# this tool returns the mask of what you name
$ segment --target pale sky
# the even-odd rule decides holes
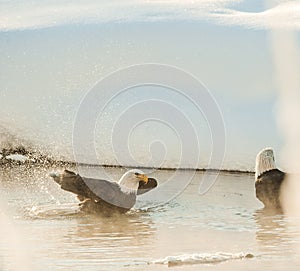
[[[49,145],[60,153],[72,153],[72,129],[77,110],[83,97],[95,83],[111,73],[131,65],[146,63],[158,63],[175,66],[193,75],[205,85],[217,102],[223,115],[226,131],[226,155],[223,168],[253,169],[255,156],[260,149],[267,146],[280,150],[282,139],[276,122],[277,86],[270,49],[269,29],[299,30],[300,4],[296,1],[278,1],[267,10],[259,1],[106,1],[96,4],[92,1],[52,1],[30,4],[20,1],[0,1],[0,7],[0,39],[0,121],[14,130],[22,131],[23,136],[43,145]],[[97,147],[105,157],[101,157],[100,161],[112,162],[117,160],[110,144],[113,125],[129,104],[147,99],[159,99],[180,108],[194,126],[201,146],[199,167],[206,167],[211,149],[209,124],[205,123],[205,118],[187,101],[176,96],[166,89],[145,89],[136,93],[130,91],[112,102],[103,118],[96,123],[95,138]],[[166,126],[149,122],[150,128],[139,126],[130,138],[131,151],[138,162],[146,164],[156,152],[150,145],[155,141],[163,141],[168,152],[164,162],[166,166],[177,165],[180,154],[178,137]],[[145,128],[150,129],[143,135]]]

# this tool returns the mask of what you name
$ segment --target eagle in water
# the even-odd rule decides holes
[[[59,174],[53,173],[49,175],[54,179],[54,181],[59,184],[62,189],[76,194],[80,202],[80,206],[82,211],[90,213],[101,213],[107,215],[117,212],[118,213],[124,213],[131,209],[135,205],[136,201],[137,195],[143,194],[157,187],[158,183],[154,178],[147,177],[141,170],[133,169],[128,171],[122,176],[118,182],[114,182],[102,179],[89,178],[83,177],[71,171],[67,170]]]
[[[256,196],[265,206],[265,208],[281,209],[282,208],[280,200],[280,190],[286,175],[287,174],[276,168],[273,149],[267,148],[262,150],[258,153],[256,158],[255,173],[255,177],[256,181],[255,182]]]

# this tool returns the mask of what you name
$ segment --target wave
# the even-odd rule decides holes
[[[159,259],[152,262],[154,264],[161,264],[171,266],[187,265],[202,264],[215,264],[231,260],[236,260],[249,259],[254,257],[254,255],[250,253],[242,253],[244,252],[236,253],[232,253],[218,252],[213,254],[209,253],[203,253],[197,254],[199,253],[189,254],[184,254],[176,256],[168,256],[162,259]]]

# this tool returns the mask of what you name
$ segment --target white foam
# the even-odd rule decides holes
[[[9,159],[15,161],[23,162],[23,163],[29,159],[28,157],[18,154],[13,154],[6,156],[6,159]]]
[[[174,256],[168,256],[162,259],[159,259],[152,262],[155,264],[163,264],[171,266],[178,265],[182,265],[203,264],[213,264],[231,260],[248,258],[252,258],[255,257],[251,254],[247,253],[240,252],[242,253],[232,253],[218,252],[213,254],[209,253],[203,253],[185,254]]]

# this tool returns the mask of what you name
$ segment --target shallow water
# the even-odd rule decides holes
[[[203,173],[198,171],[185,191],[177,197],[164,205],[147,210],[134,210],[125,215],[105,217],[83,214],[78,211],[77,198],[73,195],[60,189],[47,175],[52,169],[33,167],[29,169],[16,167],[0,170],[1,223],[0,242],[0,270],[151,270],[166,270],[173,266],[178,270],[251,270],[255,269],[266,270],[294,270],[300,262],[300,249],[299,230],[292,219],[287,219],[283,214],[269,213],[262,210],[262,206],[255,197],[253,181],[254,176],[250,174],[239,174],[221,173],[216,182],[209,192],[202,196],[197,193]],[[152,174],[161,183],[167,180],[172,171],[157,171]],[[118,179],[123,170],[111,168],[106,170],[113,179]],[[97,168],[85,168],[88,175],[99,175]]]

